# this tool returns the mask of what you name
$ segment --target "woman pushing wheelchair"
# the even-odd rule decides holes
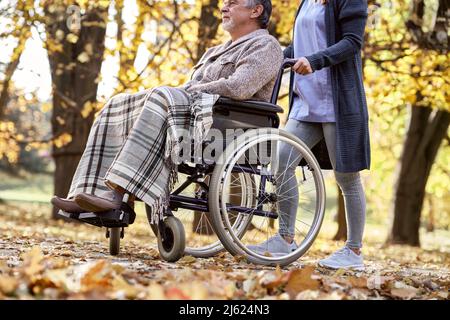
[[[310,148],[326,150],[322,168],[333,169],[336,180],[343,193],[348,231],[345,246],[327,258],[319,261],[319,265],[335,269],[342,268],[363,269],[364,265],[361,251],[365,220],[366,206],[365,195],[358,171],[370,168],[370,148],[368,124],[368,114],[363,83],[361,53],[367,16],[367,2],[363,0],[303,0],[297,12],[292,43],[284,52],[285,57],[296,59],[291,73],[289,115],[285,130],[299,138]],[[280,221],[279,233],[259,245],[249,247],[253,250],[275,254],[286,254],[298,247],[295,241],[296,225],[297,206],[298,201],[279,201]],[[299,199],[297,180],[294,170],[297,164],[287,165],[288,159],[296,156],[292,149],[285,145],[280,149],[280,158],[282,177],[278,193],[284,193],[287,199]]]

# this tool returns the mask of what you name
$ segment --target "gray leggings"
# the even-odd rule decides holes
[[[366,205],[365,195],[360,178],[359,172],[349,173],[343,173],[334,171],[335,178],[343,194],[345,206],[347,226],[347,240],[346,245],[351,248],[361,248],[365,221]],[[289,119],[284,130],[285,130],[301,139],[310,149],[324,137],[333,168],[335,168],[336,158],[336,150],[335,123],[317,123],[300,121],[293,119]],[[289,161],[289,159],[294,159],[299,155],[293,155],[291,147],[287,144],[281,144],[280,152],[279,177],[287,181],[281,181],[279,189],[279,193],[285,194],[287,199],[298,199],[299,197],[295,172],[298,162]],[[279,233],[284,236],[293,236],[295,231],[295,225],[298,201],[279,201],[279,209],[281,213],[279,222],[280,226]],[[288,162],[291,162],[289,167],[285,167]]]

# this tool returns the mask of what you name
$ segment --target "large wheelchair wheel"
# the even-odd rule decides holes
[[[208,258],[225,250],[221,242],[217,237],[214,227],[211,221],[211,213],[196,211],[193,209],[179,207],[175,210],[170,211],[181,223],[184,227],[185,233],[185,243],[184,254],[202,258]],[[231,195],[230,201],[236,205],[243,206],[251,206],[255,198],[254,187],[251,175],[243,173],[233,175],[230,185],[237,196]],[[210,175],[206,175],[202,184],[192,184],[177,195],[197,199],[206,205],[208,202]],[[242,234],[245,229],[249,226],[252,216],[230,216],[230,222],[232,226],[238,234]],[[178,175],[178,182],[174,188],[174,190],[178,189],[190,176],[180,173]],[[156,236],[159,228],[154,224],[149,224]],[[146,205],[146,211],[150,222],[150,208]]]
[[[238,137],[236,143],[229,145],[218,160],[211,178],[209,204],[212,220],[219,238],[225,247],[231,254],[245,256],[249,262],[266,265],[287,265],[297,260],[309,249],[319,232],[323,220],[325,207],[325,188],[320,166],[311,151],[301,140],[285,131],[271,128],[264,128],[250,130]],[[230,186],[233,180],[232,176],[243,172],[250,173],[255,184],[257,198],[250,207],[237,207],[228,203]],[[262,245],[257,250],[250,246],[260,245],[279,232],[279,226],[284,224],[288,228],[298,248],[288,253],[271,253],[264,250]],[[232,220],[237,215],[242,216],[250,216],[254,227],[242,234],[232,227]],[[281,152],[284,156],[280,159],[287,160],[287,163],[279,163]],[[294,170],[295,174],[287,174],[287,168]]]

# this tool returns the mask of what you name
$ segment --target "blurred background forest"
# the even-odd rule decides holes
[[[61,0],[1,0],[0,9],[0,201],[5,202],[36,202],[48,205],[48,220],[52,214],[49,203],[51,195],[66,195],[96,113],[112,95],[122,92],[133,92],[161,85],[179,86],[189,78],[191,68],[208,48],[227,39],[220,25],[220,0],[100,0],[65,1]],[[450,98],[449,40],[450,8],[447,0],[369,0],[369,12],[363,56],[365,85],[369,108],[372,151],[372,166],[370,171],[362,172],[368,200],[368,224],[381,225],[385,232],[383,241],[419,246],[422,233],[441,232],[448,247],[450,226]],[[274,9],[270,31],[284,47],[290,43],[295,12],[300,1],[272,0]],[[327,173],[328,208],[328,224],[336,227],[335,239],[345,238],[342,199],[331,176]],[[287,114],[287,96],[285,87],[279,104],[286,110],[281,119],[283,124]]]

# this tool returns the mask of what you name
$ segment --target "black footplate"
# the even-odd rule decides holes
[[[134,222],[136,215],[134,211],[128,204],[122,203],[121,208],[102,212],[71,213],[60,210],[58,211],[58,215],[79,221],[99,227],[115,228],[118,227],[126,227]]]

